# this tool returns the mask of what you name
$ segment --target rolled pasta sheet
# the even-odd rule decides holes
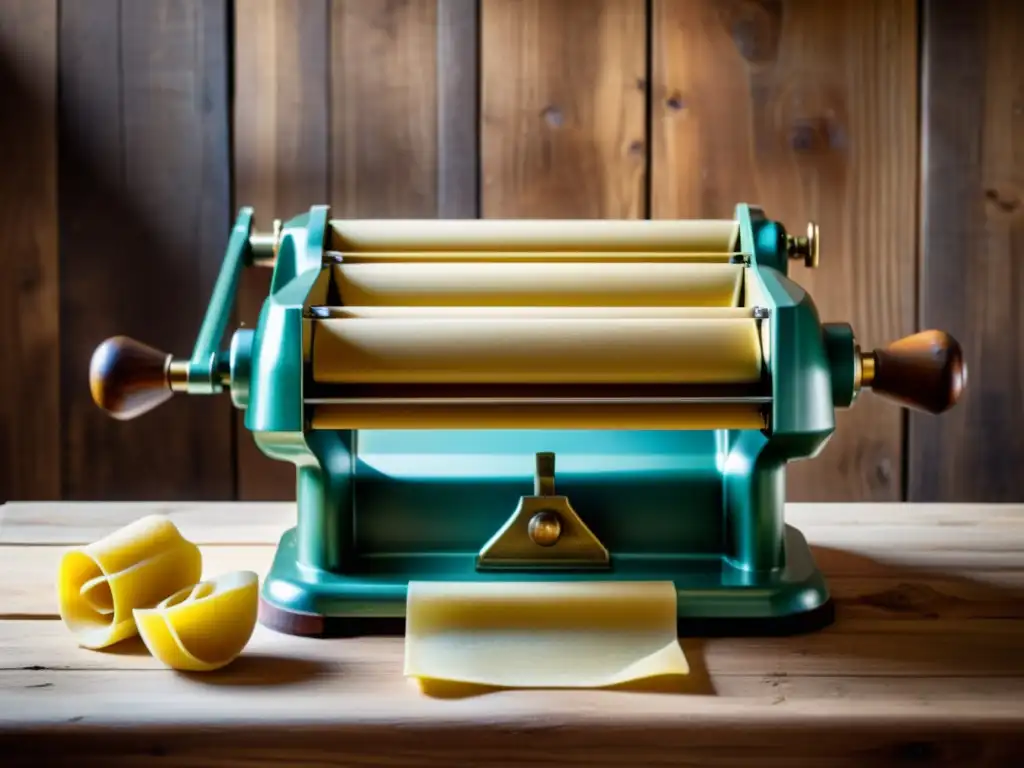
[[[708,253],[723,253],[731,251],[738,238],[738,222],[733,220],[524,220],[479,219],[475,220],[363,220],[332,219],[331,249],[342,251],[379,252],[486,251],[499,252],[522,251],[662,251]]]
[[[575,262],[579,263],[600,262],[627,262],[635,265],[646,262],[715,263],[730,263],[735,254],[723,252],[711,253],[698,253],[690,251],[518,251],[346,251],[340,254],[344,263],[415,262],[459,262],[463,263],[480,262]]]
[[[344,306],[529,306],[538,307],[579,306],[602,307],[733,307],[738,304],[743,277],[743,266],[731,264],[646,263],[640,264],[609,262],[581,263],[478,263],[377,263],[342,264],[333,268],[333,277]]]
[[[59,564],[58,583],[59,612],[63,621],[83,647],[94,649],[103,648],[135,635],[137,630],[133,613],[134,609],[151,607],[183,588],[192,586],[201,579],[202,561],[198,547],[184,538],[173,523],[164,516],[151,515],[134,522],[87,546],[72,549],[63,556]]]
[[[646,678],[689,674],[689,667],[677,637],[677,594],[672,582],[622,582],[618,581],[556,582],[410,582],[408,591],[404,673],[422,684],[457,683],[514,688],[601,688]]]
[[[320,383],[370,383],[555,384],[721,384],[757,382],[761,377],[762,357],[756,321],[749,319],[581,319],[479,318],[470,320],[425,318],[416,320],[334,319],[315,321],[313,332],[313,378]]]
[[[694,307],[611,307],[559,306],[547,307],[525,306],[494,307],[488,306],[444,307],[376,306],[367,307],[352,306],[327,307],[330,318],[396,320],[453,319],[471,321],[485,318],[534,319],[603,319],[616,320],[639,319],[697,319],[701,320],[752,319],[754,315],[751,307],[710,308]]]
[[[182,589],[152,608],[136,609],[134,613],[139,633],[150,652],[166,666],[180,671],[205,672],[223,668],[240,655],[252,636],[257,621],[259,583],[257,574],[249,571],[234,571]]]

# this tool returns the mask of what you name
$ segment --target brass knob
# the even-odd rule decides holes
[[[787,235],[787,249],[789,257],[793,259],[803,259],[806,267],[815,268],[819,265],[820,257],[820,249],[819,226],[813,222],[807,224],[807,236],[799,236]]]
[[[560,538],[562,531],[561,520],[558,514],[552,510],[542,510],[531,518],[528,525],[528,534],[533,542],[539,546],[548,547],[554,545]]]
[[[882,349],[860,354],[860,385],[870,387],[874,392],[909,408],[935,414],[949,410],[958,402],[966,387],[967,369],[960,344],[950,334],[937,330],[928,330],[901,339]]]
[[[106,340],[97,347],[91,358],[89,376],[90,388],[94,403],[118,420],[130,420],[155,408],[169,399],[187,375],[187,363],[175,361],[171,355],[125,336],[117,336]]]
[[[253,232],[249,238],[249,243],[252,254],[252,266],[274,268],[282,233],[282,223],[281,219],[274,219],[271,232]]]

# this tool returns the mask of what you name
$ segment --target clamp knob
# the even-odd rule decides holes
[[[819,226],[813,222],[807,224],[807,236],[799,236],[787,235],[787,251],[790,259],[803,259],[806,268],[815,268],[819,265],[820,257],[820,247]]]
[[[870,387],[874,392],[909,408],[934,414],[945,412],[957,403],[966,387],[967,369],[960,344],[950,334],[936,330],[928,330],[903,338],[881,349],[859,354],[860,386]]]
[[[148,412],[170,399],[174,391],[183,390],[187,381],[187,361],[175,361],[173,356],[125,336],[115,336],[104,341],[95,350],[91,358],[89,377],[91,393],[95,404],[116,419],[129,420]]]

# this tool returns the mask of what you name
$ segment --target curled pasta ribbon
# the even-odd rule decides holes
[[[233,661],[244,649],[252,635],[257,621],[259,584],[257,575],[249,571],[234,571],[182,589],[152,608],[135,610],[135,618],[140,635],[151,654],[167,666],[177,670],[195,672],[216,670]]]
[[[76,637],[81,646],[92,649],[101,649],[138,634],[133,610],[150,607],[182,588],[200,580],[202,569],[201,553],[196,545],[184,539],[174,524],[162,515],[151,515],[140,519],[87,546],[75,548],[65,553],[59,564],[58,581],[59,613],[64,623]]]

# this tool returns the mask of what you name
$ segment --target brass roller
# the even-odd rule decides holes
[[[331,319],[312,321],[312,373],[315,381],[330,384],[736,384],[760,381],[763,357],[756,320],[739,318],[715,320],[677,319],[539,319],[482,317],[470,319]]]
[[[334,267],[333,277],[343,305],[366,306],[600,306],[608,307],[641,306],[730,307],[738,304],[743,278],[743,266],[731,264],[693,264],[664,262],[637,264],[611,262],[589,263],[492,263],[417,263],[377,263],[344,264]]]

